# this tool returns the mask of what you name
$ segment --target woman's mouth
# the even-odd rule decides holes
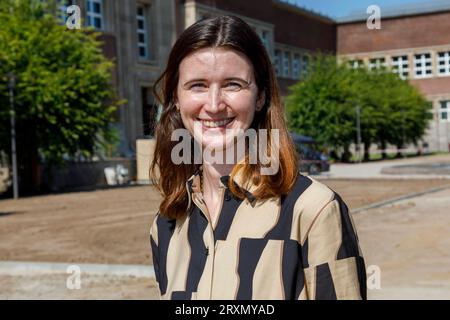
[[[228,118],[217,120],[213,120],[199,119],[204,127],[209,128],[224,128],[232,122],[235,118],[236,117],[230,117],[232,118]]]

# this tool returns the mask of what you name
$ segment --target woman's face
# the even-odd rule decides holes
[[[213,149],[224,149],[240,131],[248,129],[252,122],[256,110],[260,110],[264,102],[264,95],[258,100],[258,89],[255,83],[253,67],[248,58],[243,54],[233,50],[224,48],[204,48],[196,51],[184,58],[179,67],[179,79],[177,89],[177,97],[176,104],[179,109],[184,126],[194,137],[196,141],[201,142],[203,146]]]

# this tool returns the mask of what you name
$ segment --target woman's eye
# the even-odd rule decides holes
[[[195,83],[193,84],[188,88],[192,89],[197,90],[201,89],[206,88],[206,85],[202,83]]]
[[[242,88],[242,85],[240,83],[234,82],[230,82],[225,85],[226,88],[234,90],[238,90]]]

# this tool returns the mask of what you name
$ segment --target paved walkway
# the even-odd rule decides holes
[[[153,266],[133,265],[90,264],[29,262],[11,261],[0,261],[0,300],[7,299],[109,299],[158,299],[159,297],[154,276]]]
[[[331,165],[330,171],[322,174],[321,177],[328,178],[379,178],[392,179],[413,178],[420,179],[441,178],[450,179],[450,175],[436,174],[410,174],[406,175],[390,174],[383,174],[382,169],[400,165],[407,165],[427,163],[444,163],[442,162],[450,163],[450,154],[446,155],[438,155],[409,158],[390,160],[356,164],[344,164],[340,163]]]

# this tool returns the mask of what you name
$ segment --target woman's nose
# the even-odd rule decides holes
[[[221,88],[217,86],[211,86],[209,92],[208,96],[208,100],[205,104],[204,108],[208,111],[214,113],[220,112],[226,108],[226,105],[224,101]]]

